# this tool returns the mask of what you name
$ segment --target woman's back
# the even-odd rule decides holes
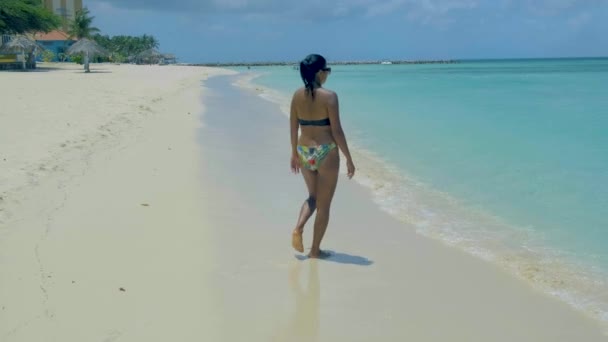
[[[301,135],[298,143],[307,145],[324,144],[330,143],[334,141],[331,129],[331,123],[329,119],[328,105],[331,98],[334,95],[332,91],[322,88],[318,88],[314,90],[314,98],[304,87],[297,90],[294,95],[293,102],[294,109],[300,122]]]

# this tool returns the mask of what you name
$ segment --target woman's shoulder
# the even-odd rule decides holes
[[[319,88],[315,89],[315,96],[323,100],[331,100],[336,98],[337,94],[333,91],[329,89],[323,88]],[[305,87],[301,87],[294,91],[292,98],[295,99],[302,99],[307,98],[308,94],[308,92],[306,88]]]
[[[326,101],[334,101],[337,97],[337,93],[332,90],[324,88],[319,88],[316,95]]]
[[[301,87],[297,89],[296,89],[293,94],[294,97],[298,96],[302,96],[306,91],[305,87]]]
[[[330,89],[324,88],[320,88],[318,89],[319,93],[330,96],[332,97],[336,95],[336,92]]]

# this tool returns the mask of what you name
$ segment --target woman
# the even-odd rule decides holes
[[[322,56],[315,54],[310,54],[300,64],[300,74],[305,85],[294,93],[291,104],[290,123],[292,152],[291,159],[291,170],[295,173],[301,171],[310,195],[302,205],[299,218],[292,235],[292,245],[299,253],[304,251],[302,237],[304,226],[313,213],[317,211],[315,220],[312,246],[308,256],[312,258],[323,258],[329,255],[320,250],[320,245],[328,224],[331,203],[338,179],[339,165],[339,153],[337,147],[343,152],[347,162],[347,174],[349,179],[353,177],[355,169],[340,122],[338,98],[336,93],[322,87],[331,72]],[[298,138],[298,129],[301,129],[301,134]]]

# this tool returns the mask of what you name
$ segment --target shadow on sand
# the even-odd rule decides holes
[[[92,70],[88,73],[92,74],[97,73],[112,73],[112,71],[106,70]],[[74,73],[84,74],[87,73],[83,70],[79,70],[81,71],[75,71]]]
[[[44,72],[48,72],[58,70],[62,70],[61,68],[51,67],[36,67],[36,69],[17,69],[3,70],[0,71],[4,72],[16,72],[31,73]]]
[[[343,264],[347,264],[363,266],[369,266],[373,264],[373,261],[364,257],[360,256],[352,255],[344,253],[336,252],[329,250],[323,250],[331,255],[326,258],[318,259],[322,261],[334,262]],[[298,260],[303,261],[309,259],[306,255],[297,255],[295,256]]]

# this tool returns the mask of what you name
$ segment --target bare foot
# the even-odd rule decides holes
[[[302,232],[294,231],[292,234],[292,247],[297,251],[301,253],[305,252],[304,251],[303,243]]]
[[[316,252],[311,251],[308,255],[309,258],[324,259],[325,259],[331,256],[331,253],[324,251],[320,250]]]

